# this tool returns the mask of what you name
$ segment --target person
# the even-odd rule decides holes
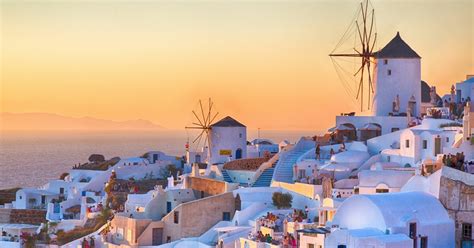
[[[297,244],[296,239],[292,236],[290,234],[291,246],[293,248],[297,248]]]
[[[333,155],[335,155],[335,152],[333,148],[331,148],[330,153],[331,158]]]
[[[305,206],[305,212],[307,218],[309,215],[309,207],[307,206]]]
[[[82,245],[81,243],[82,248],[88,248],[89,245],[88,242],[85,237],[84,237],[82,241]]]
[[[320,151],[320,146],[319,143],[316,147],[315,151],[316,153],[316,159],[319,160],[320,160],[320,155],[321,149]]]
[[[268,243],[272,243],[272,237],[268,234],[266,234],[266,242]]]
[[[289,239],[288,235],[285,235],[282,243],[283,247],[284,248],[289,248]]]
[[[90,241],[89,244],[90,242],[90,247],[93,248],[95,248],[95,240],[93,236],[90,237]]]

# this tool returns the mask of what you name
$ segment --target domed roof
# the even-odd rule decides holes
[[[452,221],[441,203],[434,196],[421,192],[404,192],[402,193],[374,194],[372,195],[355,195],[345,200],[336,213],[333,220],[332,224],[337,225],[341,228],[353,229],[370,228],[375,228],[383,231],[395,227],[405,227],[407,222],[415,219],[422,225],[441,223],[452,224]]]

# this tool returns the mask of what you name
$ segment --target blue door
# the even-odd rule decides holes
[[[242,148],[241,150],[240,148],[236,150],[235,158],[237,159],[241,159],[242,157]]]
[[[172,205],[171,202],[168,201],[167,204],[167,213],[170,213],[172,209]]]
[[[59,213],[60,211],[60,203],[54,203],[54,211],[52,212],[56,213]]]

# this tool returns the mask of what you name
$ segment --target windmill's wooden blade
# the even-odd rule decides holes
[[[370,96],[372,92],[373,95],[374,91],[373,88],[371,75],[370,72],[370,63],[367,64],[368,80],[368,84],[369,88],[368,93],[368,107],[370,110],[370,105],[371,101]]]
[[[194,109],[192,112],[197,119],[201,126],[204,126],[202,122],[198,116],[195,112]]]
[[[213,105],[213,104],[210,98],[209,98],[208,113],[207,118],[207,122],[206,126],[209,126],[210,125],[211,113]]]
[[[364,62],[361,67],[355,72],[354,76],[356,76],[364,67]]]
[[[373,25],[374,19],[374,10],[372,9],[371,23],[368,35],[368,38],[367,43],[370,44],[370,42],[372,34]]]
[[[211,124],[215,119],[219,113],[218,111],[214,116],[209,123]]]
[[[368,1],[366,1],[366,7],[364,12],[363,4],[361,3],[362,10],[363,26],[363,32],[364,32],[363,36],[364,40],[362,44],[364,49],[363,50],[363,51],[365,55],[367,48],[366,50],[367,44],[367,22],[366,24],[367,18],[367,9]]]
[[[329,54],[330,57],[361,57],[363,56],[359,53],[360,54]]]
[[[202,130],[206,128],[202,127],[196,127],[192,126],[194,127],[185,127],[185,129],[197,129]]]
[[[192,124],[193,124],[199,127],[202,127],[202,125],[198,123],[193,122]]]
[[[201,135],[199,135],[193,140],[193,144],[194,143],[199,139],[201,138],[205,131],[204,129],[200,134]]]
[[[373,50],[375,46],[377,38],[377,33],[375,33],[374,36],[374,42],[373,40],[372,46],[370,50],[370,54],[373,55]]]
[[[204,126],[206,126],[204,113],[202,103],[200,99],[199,101],[200,107],[203,120],[204,124]]]
[[[360,79],[361,85],[361,110],[362,112],[363,108],[364,92],[363,86],[364,80],[364,70],[362,70],[361,77],[361,81]]]

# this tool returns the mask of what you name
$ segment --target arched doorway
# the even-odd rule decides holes
[[[242,157],[242,150],[243,149],[239,148],[236,150],[235,159],[241,159]]]
[[[343,142],[357,140],[357,133],[356,129],[354,125],[350,123],[343,123],[345,124],[341,124],[336,127],[336,141],[339,142]]]
[[[358,130],[360,131],[360,141],[366,141],[369,139],[380,136],[381,134],[381,129],[382,131],[381,125],[380,125],[376,123],[368,123]]]

